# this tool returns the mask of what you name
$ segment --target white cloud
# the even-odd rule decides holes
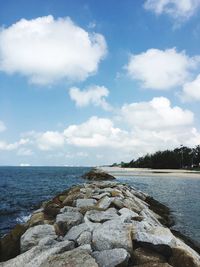
[[[110,119],[104,118],[99,118],[94,116],[85,122],[79,125],[72,125],[65,129],[64,134],[68,144],[69,144],[82,147],[121,147],[122,145],[121,141],[126,137],[126,132],[118,128],[114,127],[113,123]]]
[[[185,84],[184,84],[182,93],[181,94],[181,98],[185,101],[200,101],[200,75],[198,75],[195,80],[191,81],[193,82],[189,82]]]
[[[75,87],[70,88],[69,93],[71,99],[75,101],[76,105],[80,107],[83,107],[87,106],[91,104],[95,106],[99,106],[106,110],[107,110],[111,109],[110,105],[107,102],[105,98],[108,97],[109,93],[109,90],[106,88],[107,87],[94,85],[89,87],[85,90],[82,90],[82,92],[79,88]]]
[[[37,142],[37,144],[40,150],[50,150],[60,148],[64,145],[64,138],[62,134],[62,133],[52,131],[48,131],[41,134],[36,138]]]
[[[0,121],[0,132],[2,132],[6,130],[6,127],[3,121]]]
[[[192,125],[194,121],[194,114],[188,110],[184,110],[177,106],[171,108],[171,103],[167,98],[161,97],[157,97],[148,102],[142,102],[129,104],[122,107],[121,112],[122,120],[128,122],[128,124],[135,128],[145,129],[152,130],[160,130],[167,129],[176,128],[188,125]]]
[[[29,143],[29,139],[25,139],[23,138],[18,141],[13,143],[8,143],[4,141],[0,141],[0,150],[10,151],[18,149],[20,147],[25,145]]]
[[[0,33],[0,70],[10,74],[14,73],[18,73],[28,77],[31,82],[39,84],[50,84],[61,79],[74,80],[83,80],[97,71],[99,63],[105,56],[107,51],[105,38],[101,34],[93,33],[89,33],[74,23],[69,17],[56,19],[50,15],[49,16],[36,18],[31,20],[22,19],[14,24],[7,28],[1,28]]]
[[[181,85],[190,78],[192,69],[196,68],[200,60],[199,57],[190,57],[186,55],[184,51],[178,53],[175,48],[163,50],[155,49],[150,49],[143,53],[130,56],[130,60],[126,68],[131,78],[140,81],[142,86],[146,88],[161,90],[166,90]]]
[[[32,150],[28,148],[23,148],[23,147],[19,149],[17,153],[17,155],[22,156],[29,156],[33,155],[33,154]]]
[[[145,9],[152,11],[158,15],[165,14],[166,14],[179,21],[183,21],[188,19],[193,16],[198,9],[200,5],[200,1],[198,0],[146,0],[145,4],[144,5]]]

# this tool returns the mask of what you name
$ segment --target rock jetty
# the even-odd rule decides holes
[[[64,192],[58,195],[50,201],[43,203],[42,207],[34,212],[29,220],[19,232],[18,239],[12,239],[12,247],[9,255],[9,243],[4,240],[1,244],[1,250],[4,251],[6,246],[7,252],[6,257],[13,257],[13,249],[17,250],[18,256],[0,263],[0,267],[117,267],[131,267],[135,266],[140,267],[200,267],[200,255],[179,238],[175,237],[169,229],[161,223],[163,218],[152,210],[148,200],[149,196],[127,185],[111,181],[93,181],[93,182],[75,186]]]

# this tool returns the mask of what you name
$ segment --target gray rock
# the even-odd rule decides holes
[[[97,207],[105,210],[108,209],[112,202],[113,198],[108,198],[110,197],[106,196],[102,198],[98,201],[97,206]]]
[[[134,265],[134,267],[174,267],[172,266],[167,263],[153,262],[148,262],[150,263],[146,263],[138,265]],[[181,267],[183,266],[178,266]]]
[[[22,253],[30,249],[34,246],[36,246],[39,242],[39,241],[45,237],[50,237],[48,238],[54,239],[56,238],[56,234],[55,231],[54,226],[46,224],[44,225],[40,225],[29,228],[21,237],[20,244],[21,251]]]
[[[39,267],[65,267],[63,266],[70,267],[98,267],[98,265],[95,260],[86,250],[77,248],[58,255],[51,256]]]
[[[106,222],[104,221],[115,219],[119,217],[115,208],[109,208],[109,209],[105,211],[101,211],[95,210],[87,211],[85,215],[90,221],[95,222]]]
[[[78,245],[80,246],[88,244],[91,244],[92,234],[90,231],[86,231],[82,233],[77,240]]]
[[[124,249],[116,248],[117,249],[106,250],[92,253],[92,255],[96,260],[97,264],[98,262],[99,267],[115,267],[117,266],[124,267],[128,266],[128,261],[130,257],[129,253]]]
[[[138,205],[135,201],[134,199],[130,198],[125,198],[123,201],[123,206],[129,209],[135,211],[133,212],[140,213],[142,210],[143,209],[139,206]]]
[[[83,219],[83,216],[79,211],[75,210],[71,210],[67,209],[63,211],[63,213],[58,214],[56,218],[56,224],[58,225],[60,232],[64,235],[66,234],[69,229],[75,225],[77,225],[81,223]],[[63,208],[64,209],[67,207]]]
[[[42,264],[52,255],[59,254],[57,253],[62,253],[65,251],[70,250],[74,248],[74,243],[70,241],[65,241],[61,242],[55,242],[57,243],[52,246],[44,245],[38,245],[34,247],[22,254],[6,262],[2,263],[2,267],[41,267]]]
[[[119,210],[119,213],[122,215],[126,215],[132,217],[132,218],[140,216],[138,215],[139,214],[127,208],[123,208]]]
[[[96,195],[93,195],[92,198],[99,200],[104,197],[107,196],[109,197],[110,195],[110,193],[106,192]]]
[[[81,208],[89,208],[95,206],[95,204],[98,202],[94,199],[77,199],[76,202],[76,207]]]
[[[88,231],[89,229],[88,225],[85,223],[81,223],[83,224],[80,224],[71,228],[65,236],[64,239],[71,240],[72,240],[76,241],[79,237],[84,231]]]
[[[95,249],[99,251],[112,249],[115,248],[123,248],[127,250],[128,252],[132,253],[132,225],[130,224],[123,223],[117,220],[113,220],[115,221],[108,221],[104,223],[100,226],[96,228],[93,232],[92,244]]]

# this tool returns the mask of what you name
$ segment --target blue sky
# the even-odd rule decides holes
[[[182,144],[194,147],[200,143],[199,111],[200,91],[200,24],[199,20],[200,8],[200,0],[156,0],[134,1],[130,0],[86,1],[82,0],[38,1],[9,1],[0,1],[0,161],[0,165],[86,165],[107,164],[123,160],[128,161],[144,154],[153,152],[159,149],[173,148]]]

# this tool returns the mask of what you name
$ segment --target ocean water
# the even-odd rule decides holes
[[[37,208],[41,202],[52,197],[73,185],[85,182],[80,177],[91,168],[79,167],[0,167],[0,237],[7,233],[10,229],[18,223],[26,220],[33,210]],[[132,185],[138,189],[149,194],[159,201],[170,207],[174,216],[176,223],[175,228],[200,243],[200,179],[191,179],[171,177],[145,177],[140,176],[136,177],[117,177],[118,181]]]
[[[5,234],[13,227],[18,223],[21,223],[25,221],[34,209],[38,208],[41,202],[47,200],[66,189],[78,183],[82,183],[85,181],[79,177],[89,170],[91,168],[81,167],[0,167],[0,238]]]
[[[166,205],[171,209],[173,216],[175,220],[175,225],[171,228],[179,231],[197,242],[200,243],[200,179],[198,178],[167,177],[161,177],[157,176],[151,177],[150,176],[146,177],[145,176],[125,177],[121,176],[116,178],[121,182],[124,182],[130,185],[134,186],[138,189],[152,196],[157,200]]]

